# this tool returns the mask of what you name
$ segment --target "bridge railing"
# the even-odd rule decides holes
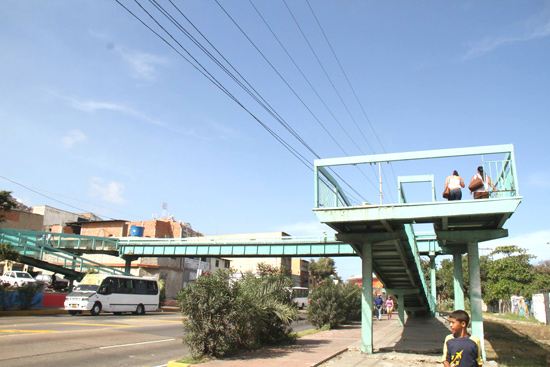
[[[491,178],[497,190],[491,194],[491,198],[502,198],[519,196],[519,190],[513,145],[507,145],[487,146],[411,152],[324,159],[316,159],[314,165],[314,193],[315,197],[314,208],[338,208],[351,206],[374,205],[354,198],[352,205],[350,190],[362,197],[353,187],[369,187],[361,184],[363,186],[351,185],[335,173],[337,168],[345,166],[380,165],[386,163],[405,161],[415,161],[431,159],[477,156],[481,157],[480,163],[475,165],[473,169],[480,165],[485,166],[484,170]],[[488,155],[492,157],[500,155],[497,159],[489,160],[483,158]],[[435,198],[435,188],[432,180],[433,193],[432,197]],[[342,189],[343,185],[347,185],[347,193]],[[465,180],[465,185],[469,184],[469,176]],[[379,190],[376,195],[384,196]],[[336,180],[334,176],[339,177],[340,181]],[[467,163],[471,167],[471,160]],[[379,177],[381,183],[383,177]],[[504,155],[503,159],[499,158]]]
[[[102,273],[115,274],[125,274],[124,271],[109,267],[97,262],[92,261],[55,247],[48,243],[48,237],[42,237],[43,234],[54,236],[52,232],[42,232],[0,228],[0,242],[5,242],[9,243],[18,251],[20,255],[29,257],[83,273],[90,270],[94,270]],[[61,234],[55,234],[56,236]]]

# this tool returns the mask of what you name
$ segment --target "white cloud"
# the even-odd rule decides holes
[[[480,254],[487,254],[487,252],[480,249],[487,248],[493,249],[499,246],[509,246],[514,245],[526,249],[528,253],[537,257],[533,262],[537,263],[540,261],[550,259],[550,230],[539,230],[541,231],[536,231],[491,241],[483,242],[479,244],[480,250]]]
[[[117,182],[113,181],[109,181],[105,179],[97,177],[93,177],[90,186],[90,193],[92,197],[99,197],[103,200],[111,203],[118,204],[124,204],[126,201],[123,196],[125,189],[124,184]]]
[[[495,49],[504,45],[519,42],[523,42],[543,38],[550,36],[550,20],[546,19],[544,22],[532,27],[522,35],[503,37],[488,37],[472,46],[462,57],[462,61],[464,61],[478,57]]]
[[[104,102],[91,100],[85,101],[80,101],[74,98],[65,98],[70,101],[73,107],[79,110],[86,112],[108,111],[118,112],[138,119],[143,121],[149,124],[157,126],[167,126],[164,122],[160,121],[150,118],[143,113],[137,110],[127,107],[123,105],[109,102]]]
[[[65,148],[69,148],[73,146],[78,143],[85,141],[87,138],[85,134],[79,130],[72,130],[67,133],[67,135],[61,138],[61,145]]]
[[[169,62],[167,59],[163,57],[138,51],[128,49],[124,47],[120,47],[116,49],[126,63],[130,66],[131,76],[135,78],[150,81],[156,81],[157,67],[165,65]]]
[[[114,50],[119,55],[130,68],[130,74],[133,78],[149,81],[155,81],[157,72],[158,66],[163,66],[167,64],[169,59],[165,57],[152,54],[131,49],[125,46],[116,45],[115,41],[112,35],[104,31],[89,30],[89,34],[102,42],[106,42],[107,49]]]

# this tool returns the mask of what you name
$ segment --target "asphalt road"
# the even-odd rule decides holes
[[[85,315],[72,316],[68,315],[13,317],[0,317],[0,363],[2,367],[28,366],[57,367],[135,366],[144,367],[164,366],[169,360],[179,359],[188,353],[188,349],[181,341],[183,334],[181,315],[176,312],[155,312],[140,316],[128,314],[123,315],[101,314],[96,317]],[[313,328],[305,320],[293,324],[294,332]]]

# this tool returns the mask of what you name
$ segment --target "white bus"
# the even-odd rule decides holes
[[[298,308],[302,309],[308,306],[309,304],[309,289],[305,287],[292,287],[292,296],[293,302],[297,304]]]
[[[131,312],[135,314],[143,315],[147,311],[154,311],[158,309],[159,305],[159,289],[157,279],[153,277],[143,277],[116,275],[94,274],[88,274],[82,280],[76,288],[69,294],[68,294],[64,303],[65,310],[68,310],[70,314],[75,315],[84,311],[90,311],[91,315],[96,316],[102,311],[118,314],[125,312]]]

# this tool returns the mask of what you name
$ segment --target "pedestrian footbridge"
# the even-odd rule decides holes
[[[183,238],[142,238],[138,237],[106,238],[56,234],[46,243],[40,241],[44,233],[0,228],[0,241],[13,243],[26,257],[48,262],[41,253],[59,257],[55,264],[73,270],[95,267],[99,271],[114,271],[97,264],[85,265],[79,256],[86,253],[102,253],[120,256],[126,259],[126,271],[130,270],[130,262],[140,257],[183,256],[240,257],[275,257],[360,256],[362,260],[363,292],[363,323],[362,344],[364,353],[373,353],[372,327],[373,301],[372,274],[375,273],[382,282],[387,293],[392,294],[398,299],[399,319],[402,325],[406,314],[433,314],[437,312],[435,284],[435,256],[447,254],[452,255],[455,262],[455,303],[457,308],[463,308],[461,254],[469,253],[470,296],[473,334],[483,339],[478,243],[507,236],[504,224],[515,211],[522,198],[519,193],[513,145],[491,146],[325,159],[315,160],[314,215],[337,233],[333,236],[303,237],[288,236],[263,238],[205,237]],[[448,175],[457,166],[466,167],[474,173],[478,166],[483,166],[496,188],[489,199],[452,201],[437,201],[436,181],[434,173],[415,175],[407,174],[432,170]],[[404,174],[397,177],[397,200],[393,202],[384,201],[381,187],[374,192],[381,197],[381,203],[376,204],[352,197],[362,193],[355,188],[369,186],[361,182],[352,182],[353,174],[365,167],[378,166],[380,183],[382,180],[382,164],[389,164]],[[421,268],[420,255],[429,256],[431,268],[431,288],[428,287]],[[443,166],[438,163],[420,164],[439,161],[451,163]],[[442,189],[445,177],[439,177]]]
[[[513,146],[509,145],[479,147],[403,153],[315,160],[315,203],[314,212],[321,222],[326,224],[336,231],[336,239],[351,245],[363,261],[363,352],[372,353],[372,330],[373,294],[371,277],[373,272],[380,278],[387,292],[397,295],[399,307],[412,312],[419,311],[435,310],[435,257],[439,254],[452,254],[455,262],[456,308],[463,308],[462,276],[461,255],[467,252],[469,256],[470,296],[473,334],[483,339],[481,287],[479,265],[478,243],[507,236],[508,232],[503,227],[508,218],[514,213],[522,198],[519,193]],[[424,175],[400,176],[398,180],[398,202],[374,204],[366,202],[353,203],[344,189],[346,181],[334,179],[342,176],[343,169],[377,164],[381,173],[381,164],[392,163],[401,167],[412,165],[424,168],[423,161],[430,161],[427,169],[438,166],[438,159],[450,163],[443,172],[441,187],[443,192],[444,178],[458,166],[469,164],[473,176],[478,166],[482,166],[496,188],[489,199],[450,201],[436,201],[435,179],[433,174]],[[407,202],[404,187],[423,182],[428,188],[428,200],[420,202]],[[431,262],[431,290],[427,289],[420,264],[419,254],[429,255]],[[429,233],[416,234],[415,227],[429,228]],[[469,184],[469,179],[465,178],[465,184]]]

